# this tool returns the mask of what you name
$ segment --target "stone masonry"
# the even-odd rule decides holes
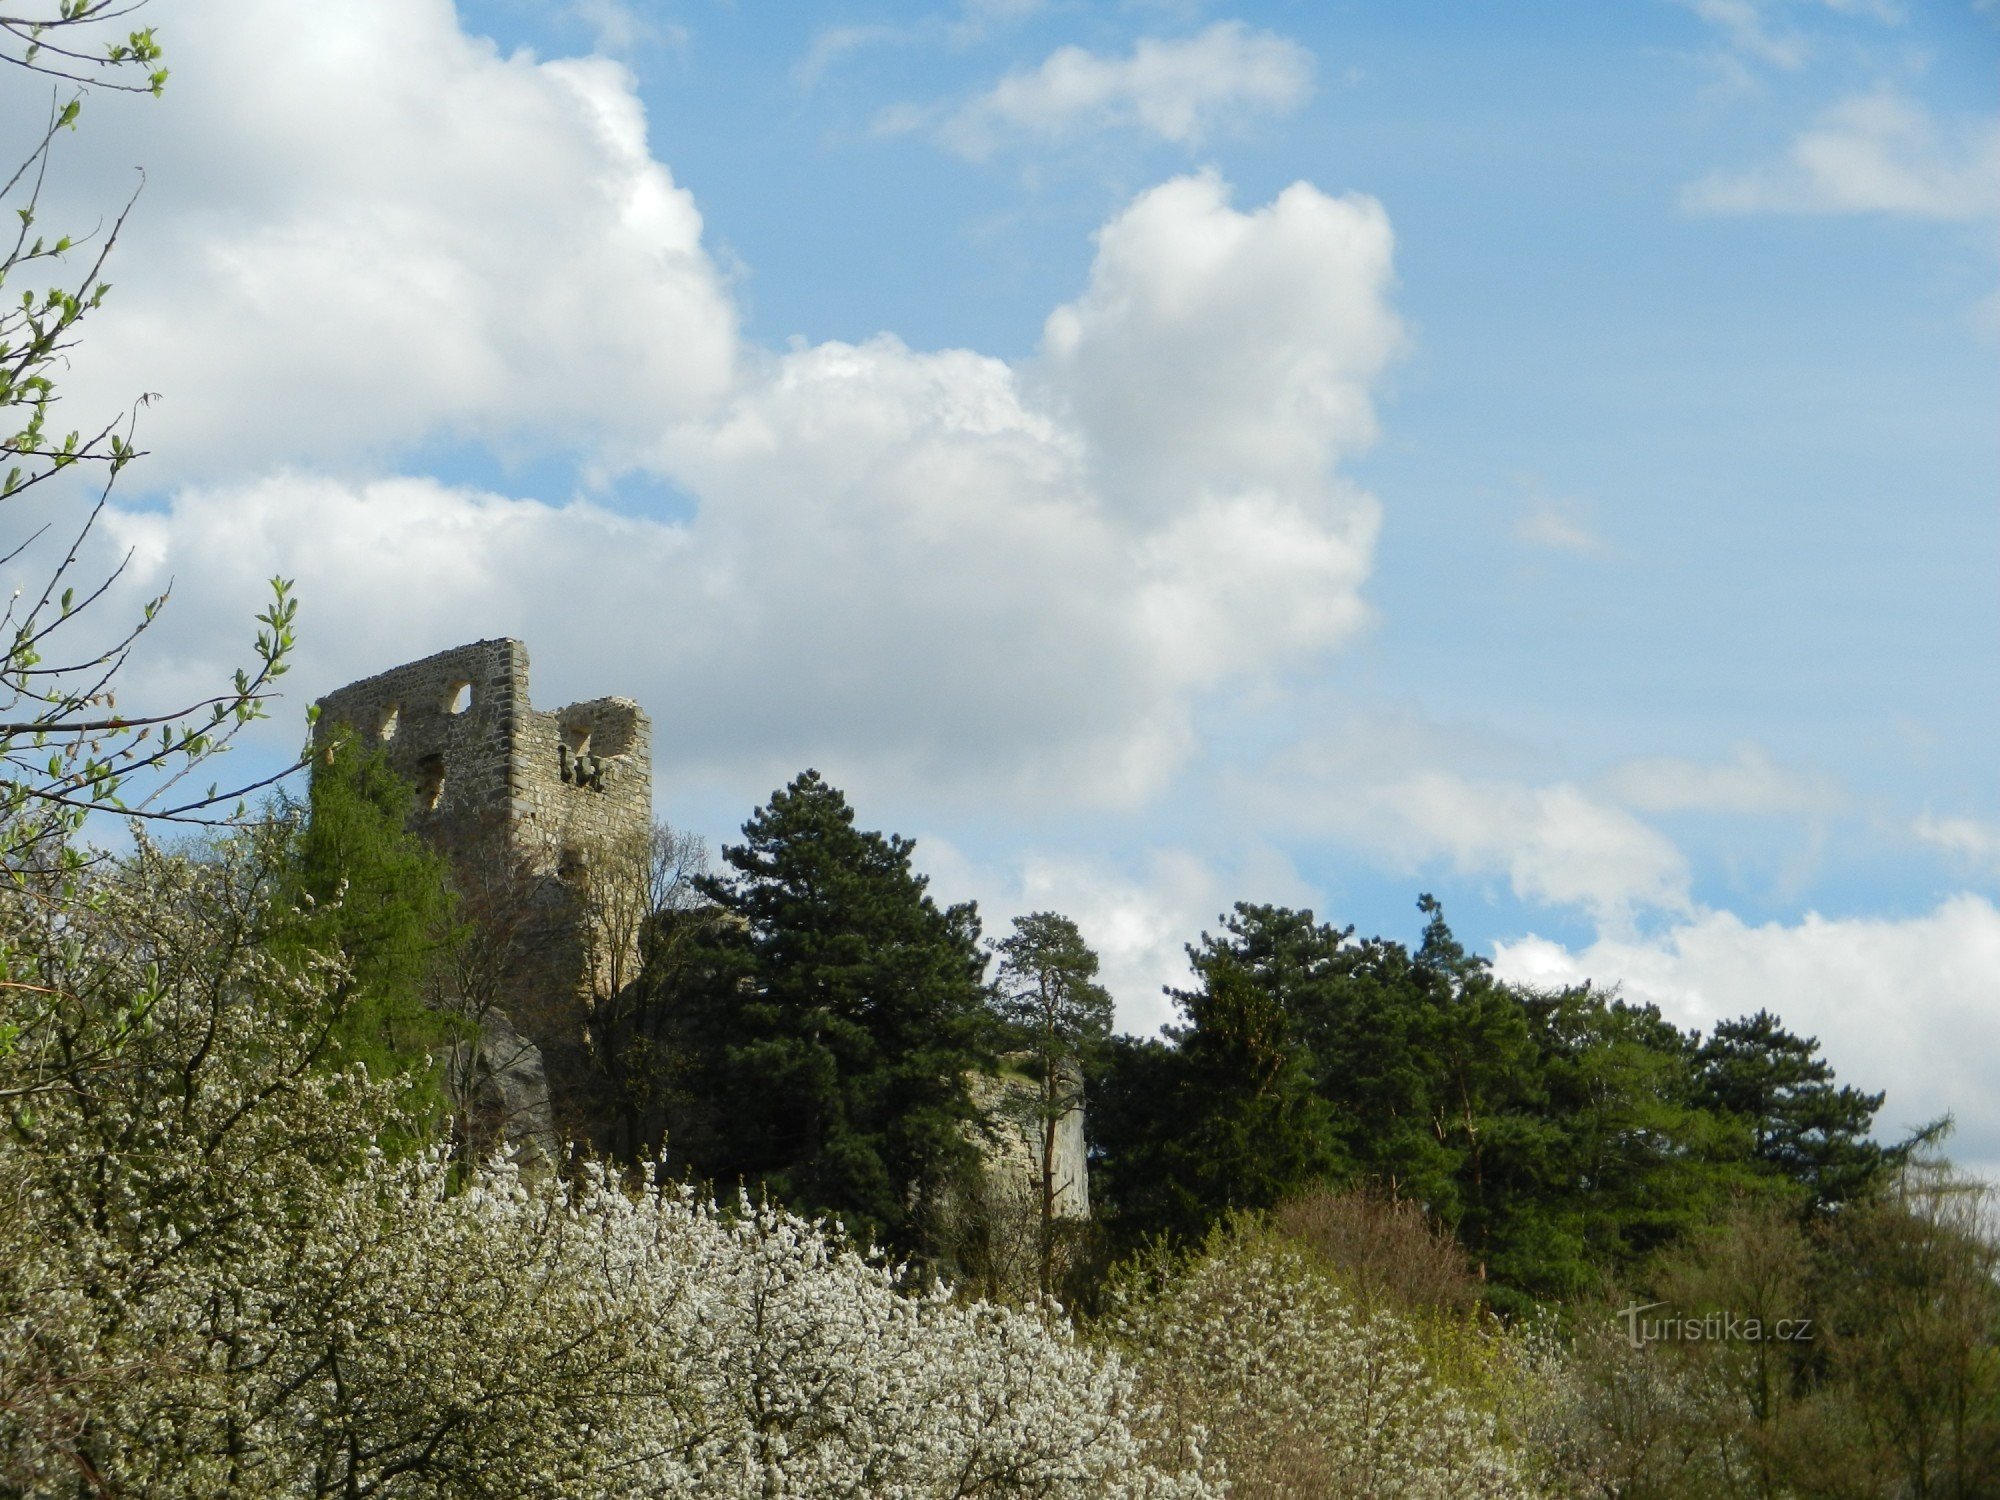
[[[543,712],[530,703],[528,652],[518,640],[497,639],[454,648],[343,687],[320,700],[317,736],[330,747],[344,736],[386,754],[390,766],[416,789],[411,828],[452,857],[467,913],[493,930],[483,937],[491,975],[480,994],[451,997],[478,1023],[477,1052],[465,1060],[468,1086],[493,1134],[523,1156],[553,1156],[561,1135],[588,1138],[590,1121],[560,1116],[563,1101],[579,1099],[592,1005],[606,956],[592,937],[586,892],[591,863],[617,851],[642,850],[652,825],[650,720],[632,699],[608,696]]]
[[[497,639],[454,648],[343,687],[319,701],[321,734],[340,724],[386,752],[391,766],[418,789],[413,827],[452,852],[499,837],[516,853],[536,861],[644,835],[652,823],[650,720],[631,698],[605,697],[542,712],[529,702],[529,655],[520,641]]]
[[[1023,1056],[1003,1059],[1003,1072],[996,1076],[979,1076],[972,1079],[974,1101],[993,1123],[993,1131],[983,1145],[988,1168],[1014,1187],[1038,1212],[1044,1138],[1040,1114],[1040,1086],[1025,1074],[1004,1070],[1025,1063]],[[1086,1219],[1090,1216],[1084,1108],[1080,1104],[1063,1112],[1054,1131],[1053,1210],[1058,1219]],[[1081,1098],[1083,1080],[1073,1062],[1062,1072],[1065,1092]]]

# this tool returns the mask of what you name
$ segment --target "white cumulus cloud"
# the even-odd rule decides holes
[[[1157,794],[1188,753],[1202,696],[1253,687],[1348,639],[1363,621],[1379,509],[1338,467],[1374,437],[1373,389],[1399,346],[1388,219],[1377,203],[1296,184],[1266,205],[1239,210],[1214,175],[1180,177],[1140,195],[1103,228],[1087,286],[1050,317],[1040,353],[1017,364],[965,350],[913,350],[892,335],[769,352],[741,340],[733,291],[706,248],[700,210],[655,152],[633,78],[616,63],[507,54],[463,31],[447,0],[364,0],[306,11],[271,0],[186,0],[175,14],[175,80],[164,101],[92,105],[76,202],[119,182],[124,160],[147,160],[153,176],[68,393],[80,411],[163,391],[140,434],[157,455],[132,471],[103,543],[138,549],[129,589],[177,584],[150,668],[153,683],[209,683],[238,650],[269,575],[297,580],[306,653],[292,682],[306,696],[454,641],[511,632],[534,643],[543,663],[591,662],[590,691],[629,691],[655,707],[664,771],[733,766],[765,788],[809,761],[833,760],[902,785],[1131,807]],[[511,495],[393,472],[458,444],[523,461],[555,455],[622,484],[623,501]],[[1196,40],[1222,64],[1290,56],[1270,38],[1224,26]],[[1179,74],[1149,50],[1134,79]]]
[[[1116,1001],[1118,1029],[1136,1035],[1151,1035],[1182,1018],[1165,992],[1195,986],[1186,950],[1204,932],[1218,931],[1227,908],[1239,899],[1310,907],[1313,895],[1288,862],[1271,850],[1254,846],[1232,861],[1214,861],[1177,847],[1153,848],[1129,863],[1070,851],[1031,849],[1002,867],[973,860],[942,839],[919,837],[916,862],[951,899],[976,898],[988,937],[1004,937],[1014,916],[1054,909],[1071,917],[1101,960],[1100,979]]]
[[[1007,75],[985,94],[949,114],[938,127],[941,140],[970,158],[987,156],[1011,139],[1063,140],[1089,130],[1133,130],[1190,147],[1256,113],[1285,113],[1299,106],[1311,91],[1312,55],[1293,40],[1226,20],[1184,39],[1141,38],[1128,56],[1104,56],[1077,46],[1060,47],[1035,68]]]
[[[1300,744],[1276,758],[1252,783],[1238,789],[1242,804],[1274,832],[1336,839],[1413,874],[1436,861],[1463,875],[1503,877],[1518,898],[1582,910],[1607,927],[1622,930],[1641,912],[1689,912],[1690,868],[1672,840],[1602,795],[1565,780],[1540,784],[1512,778],[1468,775],[1439,764],[1425,764],[1426,745],[1401,734],[1402,756],[1370,747],[1365,736]]]
[[[1333,196],[1296,182],[1266,206],[1246,213],[1231,206],[1227,185],[1206,171],[1175,179],[1147,192],[1101,230],[1089,287],[1046,321],[1041,369],[1055,401],[1088,437],[1094,471],[1125,507],[1179,508],[1191,499],[1319,490],[1333,506],[1347,502],[1325,489],[1334,464],[1371,443],[1377,435],[1373,388],[1405,337],[1388,299],[1393,286],[1393,234],[1380,203],[1362,195]]]
[[[651,150],[631,76],[604,58],[542,62],[466,35],[444,0],[361,0],[325,7],[187,0],[172,18],[173,81],[160,101],[93,101],[57,172],[63,201],[45,203],[44,223],[88,226],[130,187],[132,162],[145,162],[149,181],[108,270],[116,288],[85,339],[67,393],[76,412],[123,409],[143,390],[163,393],[140,430],[154,456],[138,482],[390,455],[421,441],[474,440],[508,452],[550,447],[621,450],[726,394],[736,376],[736,307],[702,244],[702,215]],[[0,116],[15,119],[35,101],[16,95]]]
[[[544,662],[593,662],[592,691],[629,691],[657,708],[663,771],[725,766],[765,787],[809,761],[834,760],[903,785],[1126,807],[1155,795],[1187,753],[1201,696],[1255,684],[1345,640],[1363,620],[1378,508],[1335,471],[1374,434],[1370,387],[1397,346],[1387,220],[1377,205],[1296,185],[1265,207],[1238,211],[1214,177],[1179,178],[1141,196],[1105,228],[1085,293],[1053,317],[1042,354],[1020,366],[965,350],[914,351],[892,336],[766,352],[740,342],[730,290],[704,251],[699,210],[652,153],[632,79],[614,64],[506,57],[458,32],[448,7],[356,5],[291,24],[282,5],[244,5],[227,26],[192,2],[184,18],[187,113],[165,120],[150,211],[162,226],[87,347],[96,369],[167,391],[169,417],[145,434],[163,454],[132,473],[168,493],[114,510],[103,543],[137,550],[129,590],[177,584],[151,681],[205,683],[231,662],[269,575],[297,580],[306,647],[295,683],[307,696],[453,641],[509,632],[535,643]],[[383,473],[402,454],[457,440],[524,455],[576,453],[597,470],[671,488],[670,521],[562,495],[534,499]],[[1155,382],[1160,358],[1188,361],[1208,395],[1158,403],[1115,387]],[[227,63],[256,75],[238,92],[202,80]]]
[[[1384,841],[1407,839],[1412,850],[1440,854],[1462,871],[1504,870],[1515,894],[1527,900],[1582,908],[1613,922],[1638,909],[1686,910],[1690,873],[1684,858],[1669,839],[1627,813],[1568,783],[1534,786],[1468,779],[1443,771],[1425,771],[1392,782],[1379,791],[1386,817],[1379,828]]]

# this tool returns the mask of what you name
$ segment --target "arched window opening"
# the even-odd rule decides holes
[[[417,767],[417,807],[430,812],[438,807],[441,800],[445,776],[443,756],[434,754],[422,758]]]

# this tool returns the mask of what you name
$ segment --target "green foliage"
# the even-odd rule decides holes
[[[1817,1056],[1818,1042],[1786,1031],[1773,1014],[1761,1010],[1751,1017],[1719,1023],[1696,1055],[1698,1104],[1741,1125],[1750,1137],[1752,1158],[1806,1190],[1816,1208],[1824,1210],[1857,1198],[1907,1154],[1875,1143],[1867,1134],[1885,1096],[1834,1085],[1832,1067]]]
[[[1503,985],[1453,937],[1437,902],[1420,898],[1427,922],[1418,950],[1317,922],[1310,912],[1242,903],[1189,953],[1202,988],[1177,997],[1188,1017],[1168,1046],[1124,1042],[1112,1049],[1095,1088],[1094,1138],[1105,1155],[1100,1196],[1128,1236],[1161,1231],[1196,1237],[1227,1208],[1270,1205],[1320,1174],[1413,1202],[1456,1233],[1480,1270],[1495,1308],[1526,1315],[1538,1301],[1579,1296],[1608,1275],[1624,1275],[1747,1195],[1825,1210],[1862,1193],[1898,1155],[1866,1139],[1880,1096],[1835,1087],[1812,1042],[1790,1036],[1769,1015],[1723,1024],[1706,1044],[1669,1024],[1656,1010],[1582,988],[1546,994]]]
[[[994,1009],[1004,1027],[1009,1050],[1027,1063],[1030,1090],[1004,1092],[1003,1101],[1024,1104],[1007,1123],[1033,1132],[1039,1165],[1034,1204],[1037,1234],[1037,1283],[1043,1298],[1056,1292],[1058,1227],[1058,1133],[1063,1120],[1084,1105],[1084,1075],[1109,1038],[1114,1016],[1112,997],[1096,979],[1099,962],[1072,919],[1053,912],[1036,912],[1015,919],[1012,934],[992,946],[1000,964],[991,996]]]
[[[1313,1086],[1310,1052],[1298,1043],[1292,1018],[1277,995],[1245,964],[1224,961],[1205,964],[1202,989],[1177,995],[1188,1022],[1179,1032],[1180,1088],[1192,1109],[1184,1130],[1167,1152],[1174,1229],[1192,1232],[1232,1208],[1266,1208],[1337,1168],[1329,1105]]]
[[[1495,1301],[1508,1311],[1524,1311],[1532,1300],[1578,1295],[1608,1272],[1619,1274],[1720,1210],[1734,1193],[1755,1185],[1741,1161],[1741,1137],[1695,1104],[1691,1041],[1650,1006],[1635,1006],[1584,987],[1547,995],[1523,992],[1519,998],[1534,1044],[1523,1109],[1496,1120],[1485,1156],[1483,1248],[1490,1274],[1508,1291]]]
[[[303,819],[291,819],[298,829],[287,874],[288,894],[274,940],[279,949],[307,950],[339,959],[343,973],[334,990],[339,1015],[332,1032],[343,1064],[361,1063],[376,1077],[399,1078],[410,1091],[412,1112],[435,1115],[441,1078],[439,1057],[458,1036],[458,1022],[429,1005],[432,978],[455,919],[448,862],[406,828],[414,792],[390,767],[383,753],[344,741],[317,757]]]
[[[994,1010],[1010,1029],[1009,1042],[1017,1042],[1046,1073],[1061,1059],[1078,1057],[1108,1040],[1113,1020],[1113,1000],[1096,978],[1100,963],[1071,918],[1052,912],[1037,912],[1014,919],[1012,934],[992,945],[1000,964],[993,995]]]
[[[700,895],[694,882],[708,869],[707,847],[702,838],[656,823],[642,842],[606,851],[612,871],[594,873],[585,902],[611,960],[600,965],[607,982],[592,1024],[603,1034],[598,1058],[608,1107],[610,1148],[630,1160],[655,1159],[665,1147],[669,1121],[689,1111],[687,1055],[675,1015],[693,959],[692,943],[718,914]],[[638,974],[626,983],[627,953],[638,952]]]
[[[1145,1395],[1155,1404],[1154,1435],[1160,1457],[1184,1460],[1194,1452],[1222,1459],[1234,1497],[1468,1497],[1473,1500],[1529,1500],[1540,1493],[1491,1410],[1496,1392],[1521,1382],[1522,1364],[1496,1329],[1468,1324],[1422,1328],[1394,1312],[1361,1306],[1331,1266],[1252,1216],[1237,1216],[1219,1223],[1185,1253],[1156,1243],[1112,1271],[1103,1331],[1138,1366]]]
[[[699,882],[720,918],[701,927],[683,951],[686,1031],[694,1066],[691,1092],[709,1106],[709,1119],[689,1133],[694,1168],[721,1184],[746,1183],[797,1210],[829,1212],[911,1254],[926,1249],[931,1208],[971,1163],[969,1072],[987,1060],[987,1033],[977,915],[969,904],[940,909],[910,865],[910,841],[857,829],[845,797],[809,769],[744,824],[745,842],[722,851],[732,875]]]
[[[1623,1292],[1575,1301],[1566,1310],[1576,1335],[1563,1365],[1548,1372],[1560,1420],[1549,1441],[1596,1490],[1643,1500],[1745,1500],[1911,1496],[1958,1500],[1991,1495],[2000,1460],[2000,1263],[1988,1187],[1960,1177],[1934,1154],[1920,1153],[1837,1212],[1803,1220],[1789,1202],[1743,1198],[1639,1268]]]

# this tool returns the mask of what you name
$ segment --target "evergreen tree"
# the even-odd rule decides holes
[[[1492,1208],[1487,1227],[1490,1274],[1505,1287],[1529,1298],[1572,1297],[1610,1271],[1620,1275],[1759,1188],[1757,1177],[1742,1166],[1739,1132],[1700,1105],[1696,1094],[1693,1039],[1665,1020],[1655,1006],[1632,1004],[1584,986],[1555,993],[1516,992],[1534,1041],[1532,1092],[1490,1141],[1485,1160]],[[1498,1302],[1509,1310],[1526,1310],[1524,1297],[1503,1295]]]
[[[1467,955],[1451,934],[1438,904],[1427,895],[1418,902],[1430,919],[1417,954],[1385,938],[1354,939],[1354,930],[1317,922],[1309,911],[1239,903],[1220,937],[1206,936],[1192,958],[1197,971],[1232,963],[1248,970],[1287,1014],[1297,1044],[1307,1056],[1315,1090],[1328,1107],[1328,1126],[1337,1176],[1364,1180],[1392,1197],[1417,1201],[1437,1220],[1455,1226],[1465,1213],[1481,1214],[1484,1139],[1494,1114],[1514,1107],[1525,1094],[1534,1059],[1519,1003],[1493,980],[1484,961]]]
[[[1433,1129],[1442,983],[1415,964],[1400,945],[1377,938],[1355,942],[1352,929],[1318,922],[1310,911],[1240,903],[1226,920],[1223,937],[1206,936],[1192,959],[1199,974],[1214,966],[1239,966],[1251,974],[1286,1015],[1320,1098],[1326,1103],[1328,1131],[1338,1176],[1368,1178],[1394,1194],[1416,1198],[1449,1218],[1454,1160]]]
[[[1085,1122],[1090,1151],[1092,1209],[1116,1249],[1131,1250],[1150,1236],[1167,1232],[1175,1221],[1176,1206],[1170,1177],[1176,1163],[1169,1160],[1188,1111],[1182,1096],[1182,1059],[1179,1051],[1161,1039],[1116,1035],[1096,1054],[1086,1075],[1090,1099]]]
[[[1183,1108],[1180,1130],[1165,1152],[1168,1229],[1195,1238],[1230,1209],[1265,1209],[1339,1169],[1327,1106],[1315,1090],[1310,1059],[1279,997],[1245,964],[1212,958],[1201,965],[1202,988],[1176,994],[1188,1024],[1169,1033],[1178,1044],[1177,1095]]]
[[[1742,1122],[1749,1134],[1752,1159],[1802,1187],[1818,1209],[1841,1204],[1861,1196],[1898,1154],[1867,1138],[1872,1121],[1886,1096],[1835,1085],[1832,1067],[1818,1056],[1818,1042],[1786,1031],[1775,1016],[1762,1009],[1752,1016],[1718,1023],[1697,1054],[1698,1100],[1704,1107]]]
[[[986,1061],[988,1031],[977,915],[970,903],[940,909],[911,865],[911,841],[858,829],[844,796],[809,769],[755,812],[744,826],[745,843],[722,850],[731,874],[699,882],[721,917],[695,935],[686,958],[688,1031],[695,1060],[691,1091],[707,1102],[712,1122],[693,1165],[722,1185],[740,1181],[802,1211],[829,1212],[908,1253],[926,1250],[931,1209],[975,1159],[969,1128],[975,1116],[966,1075]]]
[[[1034,1131],[1038,1149],[1039,1286],[1044,1297],[1054,1293],[1058,1192],[1056,1142],[1062,1120],[1083,1106],[1085,1067],[1109,1037],[1114,1015],[1111,995],[1095,980],[1100,963],[1071,919],[1049,911],[1016,918],[1011,936],[993,945],[1001,961],[993,996],[995,1011],[1027,1053],[1034,1089],[1025,1123]]]

